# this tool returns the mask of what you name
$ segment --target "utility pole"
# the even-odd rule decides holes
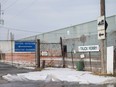
[[[101,66],[102,70],[101,73],[106,73],[106,54],[107,56],[106,52],[107,48],[106,37],[106,29],[104,29],[105,31],[105,39],[101,39],[100,41],[100,45],[101,57]],[[100,0],[100,16],[104,16],[104,28],[105,26],[105,21],[106,23],[105,18],[105,0]]]
[[[3,14],[1,3],[0,4],[0,25],[4,25],[4,19],[3,21],[2,16],[4,13]]]
[[[1,2],[0,4],[0,30],[1,28]]]
[[[1,23],[1,14],[2,16],[1,12],[2,14],[1,7],[1,2],[0,5],[0,25]]]
[[[1,3],[0,4],[0,28],[1,30],[1,26],[4,25],[4,19],[3,21],[2,16],[4,13],[3,14]]]

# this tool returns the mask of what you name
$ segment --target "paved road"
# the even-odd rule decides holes
[[[0,76],[3,75],[10,73],[9,74],[24,73],[26,72],[33,71],[31,70],[21,68],[17,68],[11,65],[3,63],[0,62]]]
[[[110,85],[112,86],[102,85],[81,85],[77,83],[72,82],[74,83],[64,82],[51,82],[37,81],[19,81],[15,82],[17,81],[13,82],[9,82],[3,79],[2,80],[2,76],[8,74],[9,72],[9,74],[24,73],[32,71],[32,70],[25,69],[13,67],[13,66],[6,64],[0,62],[0,87],[115,87],[116,85],[114,86]]]
[[[17,68],[8,64],[7,64],[0,62],[0,85],[2,82],[2,84],[4,83],[8,83],[9,82],[3,79],[2,78],[3,75],[10,74],[23,73],[27,73],[25,72],[33,71],[31,70],[21,68]]]
[[[0,84],[0,87],[116,87],[115,85],[91,85],[93,84],[89,85],[83,85],[76,83],[60,82],[48,82],[50,83],[42,82],[34,82],[30,81],[32,82],[15,82],[3,84]]]

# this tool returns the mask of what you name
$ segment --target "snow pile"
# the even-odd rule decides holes
[[[3,78],[9,81],[30,81],[28,79],[22,76],[14,75],[8,74],[4,76],[3,77]]]
[[[116,81],[116,78],[114,77],[109,77],[99,76],[91,74],[91,72],[81,71],[77,71],[73,69],[63,68],[46,68],[45,70],[33,72],[25,73],[14,75],[9,75],[9,74],[2,77],[5,79],[9,81],[20,81],[35,80],[33,81],[42,80],[47,82],[52,81],[63,81],[74,82],[78,82],[80,84],[105,84],[106,82],[110,83],[110,81]]]

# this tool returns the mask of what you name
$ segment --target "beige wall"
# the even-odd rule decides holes
[[[11,46],[11,41],[0,41],[0,50],[2,53],[11,53],[11,49],[13,50],[14,53],[14,41],[12,41],[12,46]],[[12,48],[11,48],[12,47]]]

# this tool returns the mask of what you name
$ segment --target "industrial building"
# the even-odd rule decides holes
[[[75,46],[88,45],[99,45],[98,35],[97,24],[97,20],[93,20],[95,21],[86,22],[86,23],[79,24],[72,26],[67,27],[60,29],[59,29],[52,31],[40,34],[33,36],[32,36],[25,38],[21,39],[24,40],[32,40],[39,39],[44,42],[51,43],[55,43],[59,42],[60,37],[61,37],[67,41],[68,41],[67,45],[68,45],[74,44]],[[116,44],[116,25],[115,27],[116,23],[116,15],[112,15],[114,16],[107,17],[106,20],[108,24],[108,27],[106,31],[107,33],[107,46],[115,46]],[[85,41],[84,42],[79,39],[82,37],[84,36]],[[70,46],[66,46],[68,47]],[[70,51],[70,48],[69,49]]]
[[[24,38],[23,38],[20,40],[17,41],[37,41],[35,40],[40,39],[40,45],[41,45],[40,49],[42,58],[44,58],[41,60],[51,60],[53,62],[55,59],[59,61],[60,62],[55,63],[55,64],[59,63],[59,65],[63,65],[61,64],[62,58],[62,51],[60,47],[61,39],[59,38],[62,38],[62,44],[65,48],[64,49],[66,52],[65,59],[66,67],[71,66],[75,67],[76,65],[76,63],[80,58],[82,55],[84,58],[84,59],[87,71],[88,69],[92,70],[96,70],[100,71],[101,67],[100,62],[101,64],[100,54],[100,50],[98,50],[94,52],[79,52],[79,46],[99,46],[100,44],[100,40],[98,40],[97,20],[93,20],[93,21],[88,22],[71,26],[60,29],[59,29],[52,31],[40,34],[37,35]],[[106,41],[107,47],[112,46],[116,46],[116,15],[112,15],[114,16],[107,17],[106,20],[108,24],[108,27],[106,31],[107,32],[106,37]],[[31,53],[31,58],[33,58],[32,60],[35,61],[36,59],[35,53]],[[19,55],[18,54],[20,53],[18,53],[13,50],[13,52],[15,56],[14,58],[18,55],[18,57],[22,54]],[[0,44],[2,48],[2,41]],[[2,49],[0,50],[4,52],[4,49]],[[30,55],[28,52],[26,55]],[[28,57],[25,61],[28,60],[29,56]],[[44,44],[43,47],[41,44]],[[17,59],[21,59],[21,58],[17,58]],[[14,41],[13,44],[15,44]],[[7,47],[10,48],[12,47]],[[23,57],[22,59],[24,59]],[[60,58],[58,59],[56,58]],[[33,54],[33,57],[32,56]],[[25,57],[26,59],[26,56]],[[61,61],[60,59],[61,58]]]

